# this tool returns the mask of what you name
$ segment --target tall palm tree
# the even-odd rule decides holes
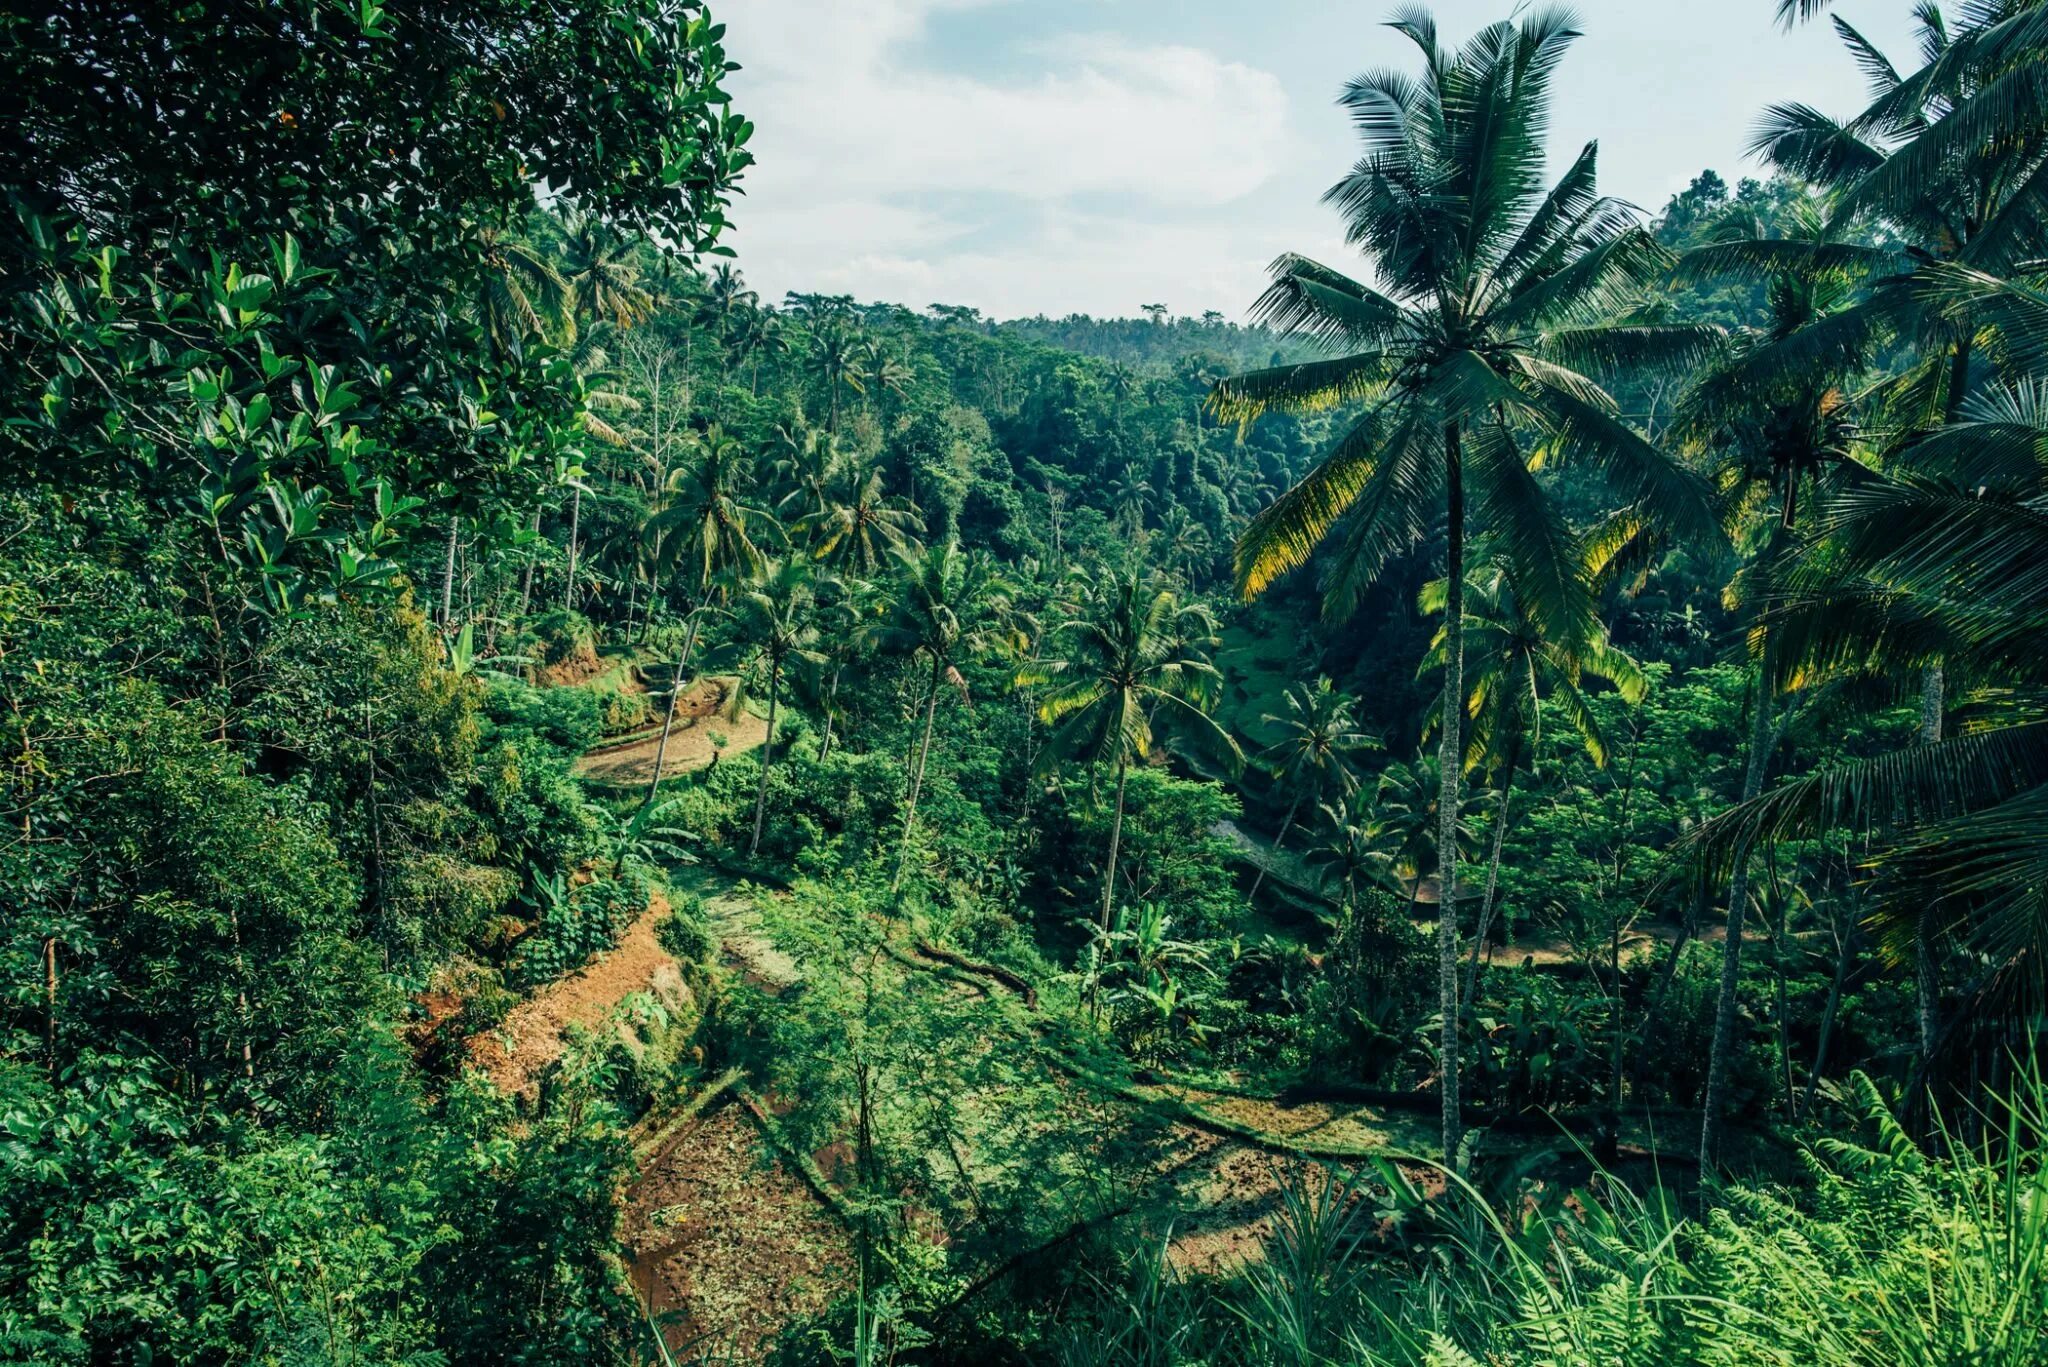
[[[1208,714],[1213,686],[1221,677],[1209,661],[1176,645],[1186,633],[1175,623],[1190,610],[1171,590],[1149,587],[1128,570],[1111,576],[1082,605],[1080,614],[1056,629],[1062,652],[1058,657],[1026,668],[1017,676],[1020,686],[1049,685],[1037,711],[1041,721],[1054,728],[1041,755],[1041,766],[1065,758],[1114,767],[1116,778],[1114,815],[1104,868],[1100,930],[1106,936],[1111,925],[1129,766],[1147,759],[1159,743],[1154,720],[1162,715],[1177,734],[1234,770],[1242,765],[1242,753],[1235,741]]]
[[[562,277],[567,285],[571,314],[580,321],[591,322],[603,319],[619,327],[629,327],[647,320],[654,313],[655,298],[642,284],[636,259],[640,241],[620,234],[599,215],[572,209],[559,219],[562,242]]]
[[[1282,849],[1303,804],[1312,800],[1321,806],[1331,794],[1348,795],[1358,784],[1353,757],[1380,744],[1376,738],[1357,729],[1353,698],[1335,689],[1328,677],[1319,677],[1313,686],[1296,682],[1285,690],[1283,713],[1263,715],[1263,722],[1280,730],[1282,736],[1262,751],[1263,764],[1292,798],[1272,847],[1276,854]],[[1248,895],[1255,898],[1263,883],[1266,871],[1262,866]]]
[[[826,390],[828,409],[827,432],[836,435],[839,430],[841,387],[861,393],[865,391],[860,362],[860,334],[851,324],[837,317],[827,317],[815,327],[811,336],[810,354],[812,371]]]
[[[923,723],[909,778],[899,861],[894,884],[900,886],[907,860],[930,750],[938,700],[950,686],[965,700],[968,687],[959,667],[975,658],[1023,648],[1022,630],[1012,608],[1011,588],[986,552],[962,552],[956,539],[949,538],[919,555],[905,547],[894,552],[899,568],[887,614],[872,635],[878,647],[928,664]]]
[[[663,774],[666,748],[702,618],[720,578],[742,580],[759,574],[768,560],[758,541],[775,527],[771,515],[743,500],[752,476],[750,462],[741,446],[714,425],[695,441],[695,458],[673,470],[662,493],[662,507],[647,524],[661,551],[656,569],[680,576],[690,595],[685,637],[677,657],[646,803],[654,802]]]
[[[764,827],[766,792],[774,761],[775,734],[781,685],[793,666],[822,662],[815,646],[818,636],[813,571],[801,558],[793,556],[764,563],[759,574],[733,598],[735,645],[732,664],[738,680],[730,704],[736,712],[750,692],[765,691],[768,699],[767,730],[763,739],[749,857],[757,853]]]
[[[743,275],[730,264],[722,263],[715,267],[706,281],[705,293],[696,310],[693,321],[712,332],[718,343],[720,360],[719,387],[723,390],[734,356],[736,339],[743,334],[747,326],[745,320],[758,303],[758,295],[746,287]]]
[[[825,489],[825,506],[798,519],[793,528],[808,539],[814,558],[852,574],[873,575],[898,551],[916,552],[926,524],[908,500],[886,494],[882,470],[846,463]]]
[[[1542,622],[1524,607],[1507,569],[1492,565],[1468,581],[1465,616],[1467,771],[1486,769],[1494,778],[1493,814],[1487,872],[1466,975],[1464,998],[1468,1015],[1476,985],[1481,950],[1491,928],[1514,785],[1522,760],[1541,745],[1541,704],[1547,697],[1579,736],[1595,764],[1604,768],[1608,755],[1606,739],[1581,685],[1589,676],[1613,685],[1625,701],[1638,704],[1648,692],[1648,678],[1634,659],[1611,645],[1603,628],[1581,640],[1559,641],[1546,636]],[[1426,612],[1442,612],[1448,586],[1437,580],[1423,588],[1420,607]],[[1422,665],[1424,673],[1443,667],[1447,630],[1440,628]]]
[[[1583,636],[1593,608],[1575,537],[1533,472],[1519,437],[1533,433],[1552,460],[1587,460],[1648,517],[1704,529],[1709,522],[1701,483],[1629,428],[1587,369],[1629,363],[1690,364],[1713,347],[1711,328],[1606,325],[1667,260],[1628,207],[1596,194],[1596,149],[1590,143],[1547,193],[1542,184],[1552,76],[1576,32],[1565,12],[1545,8],[1484,29],[1456,52],[1443,47],[1427,14],[1406,10],[1390,24],[1422,51],[1421,78],[1386,71],[1354,78],[1341,97],[1365,143],[1363,158],[1325,197],[1347,218],[1347,237],[1373,261],[1377,287],[1296,255],[1280,258],[1256,319],[1323,347],[1327,357],[1223,380],[1210,397],[1219,418],[1243,422],[1273,410],[1309,411],[1358,402],[1364,411],[1328,456],[1249,525],[1236,548],[1239,585],[1249,597],[1305,562],[1340,520],[1345,532],[1326,572],[1325,609],[1344,616],[1392,557],[1427,537],[1439,512],[1446,523],[1447,606],[1440,811],[1446,906],[1457,902],[1453,836],[1460,807],[1463,589],[1467,502],[1515,565],[1524,596],[1558,637]],[[1443,1146],[1454,1160],[1460,1135],[1456,917],[1439,917]]]
[[[501,353],[516,350],[528,335],[550,337],[569,323],[571,288],[548,257],[534,245],[500,229],[486,228],[478,233],[483,262],[473,311],[491,347]]]
[[[887,394],[904,395],[916,373],[899,358],[894,349],[882,337],[870,337],[861,345],[860,360],[864,392],[871,407],[881,404]]]
[[[1846,391],[1864,367],[1872,337],[1868,317],[1844,331],[1841,320],[1864,311],[1857,255],[1837,251],[1834,228],[1809,204],[1793,213],[1794,237],[1769,239],[1754,221],[1738,215],[1716,229],[1717,242],[1686,254],[1677,278],[1744,278],[1764,268],[1766,313],[1762,322],[1737,333],[1723,357],[1681,398],[1673,429],[1679,439],[1711,453],[1725,527],[1745,561],[1727,597],[1756,609],[1775,591],[1771,583],[1799,537],[1802,522],[1831,489],[1856,476],[1855,437]],[[1702,1161],[1717,1147],[1730,1056],[1737,1027],[1741,957],[1750,896],[1747,859],[1731,868],[1721,978],[1702,1126]],[[1754,801],[1763,789],[1780,721],[1776,632],[1759,612],[1748,635],[1758,663],[1744,756],[1742,802]]]
[[[831,493],[840,462],[837,444],[826,432],[805,422],[799,414],[790,424],[776,426],[776,456],[770,468],[775,487],[781,491],[775,507],[779,516],[789,521],[824,513],[831,505]]]
[[[753,308],[744,313],[733,337],[733,360],[750,364],[749,386],[751,394],[758,398],[760,390],[760,363],[763,357],[771,358],[786,353],[790,347],[788,337],[779,317],[771,309]]]

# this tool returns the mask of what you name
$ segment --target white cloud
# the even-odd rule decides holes
[[[1262,254],[1232,242],[1247,199],[1273,176],[1288,139],[1288,96],[1271,73],[1172,42],[1147,46],[1105,34],[1074,34],[1012,50],[1024,69],[999,81],[921,67],[908,55],[933,14],[963,0],[761,0],[734,16],[727,42],[743,69],[728,84],[758,131],[731,242],[753,281],[771,298],[790,288],[840,291],[920,305],[932,299],[969,303],[1003,314],[1075,308],[1126,313],[1153,297],[1185,302],[1175,307],[1239,307],[1255,293]],[[1134,206],[1130,214],[1112,218],[1100,206],[1105,198]]]

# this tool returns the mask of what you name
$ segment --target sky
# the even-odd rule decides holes
[[[1383,25],[1393,0],[728,0],[713,7],[738,70],[726,87],[758,129],[728,243],[765,302],[800,289],[908,304],[965,304],[1002,318],[1042,313],[1129,316],[1155,301],[1182,315],[1214,309],[1241,319],[1280,252],[1298,251],[1352,272],[1364,269],[1319,196],[1356,158],[1354,135],[1334,101],[1345,80],[1367,69],[1418,69],[1414,47]],[[1560,171],[1588,139],[1599,139],[1601,188],[1654,212],[1706,166],[1733,180],[1757,170],[1743,152],[1757,114],[1772,102],[1798,100],[1841,115],[1862,104],[1862,78],[1825,21],[1785,33],[1774,22],[1775,0],[1582,0],[1572,6],[1583,31],[1557,78],[1550,158]],[[1836,10],[1905,66],[1911,62],[1908,0],[1842,0]],[[1432,6],[1444,38],[1455,43],[1513,10],[1513,0],[1441,0]]]

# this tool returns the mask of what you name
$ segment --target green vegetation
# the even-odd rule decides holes
[[[2038,1061],[2048,989],[2048,657],[2048,4],[1921,6],[1919,66],[1904,71],[1836,20],[1872,103],[1842,123],[1794,104],[1764,114],[1767,183],[1702,174],[1655,219],[1598,194],[1593,146],[1547,177],[1549,106],[1576,23],[1537,8],[1449,47],[1420,10],[1397,17],[1413,67],[1358,78],[1341,97],[1365,155],[1332,190],[1361,270],[1283,256],[1249,326],[1214,317],[1008,321],[800,292],[764,303],[720,243],[753,128],[726,100],[723,28],[693,2],[65,5],[0,18],[0,78],[19,111],[0,153],[0,985],[0,1364],[1056,1363],[2029,1365],[2048,1359],[2048,1099]]]

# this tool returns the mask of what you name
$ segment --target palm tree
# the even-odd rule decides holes
[[[827,392],[828,412],[827,432],[836,435],[839,429],[841,386],[850,388],[857,393],[865,393],[859,359],[859,333],[852,325],[835,317],[829,317],[816,326],[811,337],[811,367]]]
[[[744,319],[754,311],[759,295],[746,288],[744,278],[734,266],[722,263],[714,268],[706,283],[706,291],[695,312],[694,323],[710,330],[718,342],[720,359],[719,385],[722,392],[733,359],[735,339],[747,328]]]
[[[1608,755],[1606,741],[1581,684],[1588,676],[1611,684],[1633,706],[1647,694],[1648,678],[1634,659],[1611,645],[1603,628],[1581,641],[1556,641],[1545,635],[1542,622],[1524,607],[1508,571],[1494,565],[1467,583],[1465,625],[1468,736],[1466,770],[1487,769],[1494,775],[1493,817],[1487,873],[1466,976],[1464,1007],[1469,1015],[1476,986],[1481,949],[1490,931],[1514,784],[1523,757],[1541,746],[1541,705],[1547,697],[1579,736],[1595,764],[1604,768]],[[1420,605],[1424,612],[1442,612],[1447,586],[1438,580],[1424,587]],[[1443,666],[1447,629],[1439,629],[1421,669],[1425,673]]]
[[[1565,12],[1546,9],[1483,30],[1455,53],[1441,46],[1427,14],[1408,10],[1391,23],[1423,52],[1422,78],[1380,72],[1352,80],[1341,99],[1363,137],[1365,156],[1325,197],[1346,216],[1349,239],[1373,260],[1379,284],[1372,287],[1298,255],[1282,256],[1255,318],[1324,348],[1328,357],[1223,380],[1210,397],[1219,419],[1244,422],[1272,410],[1310,411],[1356,401],[1365,411],[1324,461],[1254,520],[1238,541],[1239,586],[1250,597],[1306,561],[1340,519],[1346,531],[1326,574],[1325,610],[1345,616],[1391,558],[1426,537],[1439,510],[1446,521],[1447,607],[1439,848],[1449,856],[1459,818],[1464,564],[1468,492],[1478,515],[1516,565],[1521,591],[1557,638],[1583,637],[1593,613],[1576,539],[1531,469],[1517,437],[1533,431],[1552,459],[1591,461],[1622,497],[1654,520],[1706,527],[1704,488],[1619,419],[1614,401],[1582,370],[1634,362],[1690,363],[1712,349],[1711,328],[1602,325],[1664,266],[1664,255],[1626,206],[1596,195],[1596,148],[1589,144],[1547,194],[1542,188],[1551,78],[1576,32]],[[1457,926],[1448,914],[1439,918],[1439,988],[1443,1020],[1443,1141],[1454,1160],[1459,1136]],[[1447,906],[1456,904],[1456,866],[1447,857],[1441,874]]]
[[[761,748],[761,763],[748,856],[757,853],[764,826],[766,792],[774,760],[775,731],[781,682],[791,668],[800,663],[818,664],[823,659],[815,649],[818,633],[814,620],[816,605],[812,569],[799,557],[768,561],[757,576],[732,600],[736,635],[734,669],[738,680],[730,704],[735,714],[748,693],[765,689],[768,699],[767,728]]]
[[[1716,230],[1724,240],[1686,254],[1678,278],[1742,276],[1768,265],[1765,321],[1734,336],[1725,356],[1681,398],[1673,429],[1681,440],[1711,449],[1725,524],[1748,561],[1728,593],[1735,600],[1762,604],[1795,541],[1802,514],[1821,501],[1827,491],[1855,474],[1854,436],[1845,390],[1863,367],[1871,337],[1868,317],[1842,332],[1842,319],[1863,312],[1854,254],[1838,254],[1831,227],[1809,205],[1793,216],[1797,239],[1762,238],[1755,223],[1738,217]],[[1702,1162],[1717,1144],[1729,1056],[1734,1044],[1744,923],[1750,902],[1747,859],[1731,868],[1721,981],[1702,1129]],[[1779,725],[1776,631],[1761,616],[1749,636],[1759,662],[1745,751],[1742,803],[1752,802],[1762,791]]]
[[[1376,824],[1372,800],[1359,788],[1343,794],[1335,803],[1320,804],[1325,829],[1321,842],[1307,851],[1308,862],[1320,869],[1325,889],[1332,880],[1342,885],[1345,906],[1356,906],[1361,890],[1386,878],[1391,862]]]
[[[655,298],[640,282],[640,272],[635,260],[640,243],[615,231],[601,216],[573,209],[561,216],[563,278],[567,284],[571,314],[582,321],[607,320],[617,327],[629,327],[647,320],[654,312]]]
[[[879,337],[869,337],[862,345],[860,355],[864,393],[871,407],[880,404],[887,393],[903,396],[916,373],[898,357],[885,340]]]
[[[1020,686],[1051,685],[1037,711],[1041,721],[1055,728],[1041,754],[1041,765],[1064,757],[1113,766],[1116,774],[1115,807],[1104,870],[1100,930],[1106,936],[1111,925],[1129,765],[1148,759],[1157,742],[1153,719],[1162,712],[1180,735],[1235,769],[1243,763],[1239,746],[1208,714],[1211,687],[1221,676],[1204,657],[1176,648],[1177,620],[1190,610],[1170,590],[1150,588],[1129,571],[1113,575],[1090,596],[1080,615],[1057,628],[1065,652],[1058,658],[1019,672]]]
[[[873,575],[889,557],[900,551],[916,552],[926,524],[907,500],[884,493],[884,478],[880,468],[864,468],[848,463],[841,468],[836,479],[827,486],[824,507],[797,520],[794,529],[808,538],[814,558],[855,574]]]
[[[733,359],[750,363],[750,394],[759,397],[760,362],[763,357],[772,357],[788,352],[789,346],[788,337],[778,316],[769,309],[757,308],[745,312],[733,340]]]
[[[1284,693],[1284,713],[1263,715],[1262,721],[1281,730],[1281,738],[1265,748],[1261,756],[1270,773],[1292,798],[1272,847],[1276,854],[1282,849],[1303,804],[1312,800],[1321,805],[1330,792],[1347,795],[1358,785],[1352,757],[1379,744],[1377,739],[1357,729],[1353,698],[1335,689],[1328,677],[1319,677],[1314,685],[1293,684]],[[1263,883],[1266,871],[1262,866],[1248,895],[1255,898]]]
[[[485,228],[477,234],[483,262],[474,312],[489,344],[502,354],[517,350],[527,336],[549,337],[571,317],[571,288],[547,257],[532,245],[499,229]]]
[[[647,524],[660,549],[656,570],[682,574],[691,596],[685,637],[676,662],[646,803],[654,802],[662,777],[666,751],[689,660],[717,578],[741,579],[758,574],[767,560],[757,541],[760,530],[773,527],[772,517],[742,500],[750,475],[750,464],[741,447],[714,425],[696,440],[696,459],[673,470],[662,493],[662,507]]]
[[[778,453],[770,469],[776,485],[783,492],[775,505],[779,516],[792,521],[824,513],[831,505],[831,493],[840,462],[836,443],[829,434],[804,422],[799,414],[789,425],[779,425],[775,428]]]
[[[905,548],[896,551],[900,574],[891,597],[888,614],[872,635],[879,648],[926,662],[929,667],[921,737],[911,768],[895,886],[900,886],[908,855],[929,755],[938,699],[949,686],[967,698],[967,685],[959,666],[979,656],[1023,649],[1022,633],[1012,612],[1011,590],[986,552],[963,552],[951,537],[919,555]]]

